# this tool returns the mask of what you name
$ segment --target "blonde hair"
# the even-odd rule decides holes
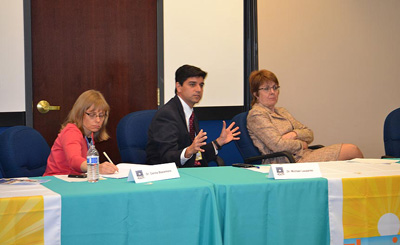
[[[269,81],[274,83],[278,86],[279,86],[279,82],[277,78],[274,73],[264,69],[262,70],[256,70],[252,72],[251,73],[249,77],[250,88],[250,92],[252,96],[252,100],[251,105],[252,107],[257,101],[257,99],[254,93],[258,96],[259,94],[259,89],[262,84]]]
[[[109,139],[109,135],[106,130],[106,127],[108,120],[110,108],[103,95],[99,91],[93,90],[89,90],[82,93],[75,102],[65,121],[62,125],[60,131],[69,123],[73,123],[79,128],[83,135],[84,135],[83,121],[83,117],[86,110],[93,106],[95,110],[101,110],[105,112],[105,117],[102,126],[98,132],[94,133],[93,137],[96,142],[100,142]]]

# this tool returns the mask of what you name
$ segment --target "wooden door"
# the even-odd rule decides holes
[[[100,152],[106,151],[115,163],[120,162],[116,136],[116,128],[119,121],[124,115],[134,111],[157,108],[157,35],[157,0],[70,0],[66,1],[56,0],[35,0],[31,2],[32,20],[32,57],[33,79],[33,125],[46,139],[51,147],[58,134],[60,127],[78,96],[83,92],[89,89],[95,89],[101,91],[110,105],[111,109],[109,122],[107,128],[111,136],[111,140],[95,145]],[[51,111],[45,114],[39,113],[36,109],[36,104],[41,100],[46,100],[52,105],[62,106],[60,111]],[[103,162],[104,157],[100,154]]]

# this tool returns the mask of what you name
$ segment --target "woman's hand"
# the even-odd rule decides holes
[[[285,134],[283,136],[282,134],[282,139],[293,140],[297,139],[297,133],[293,131],[290,132]]]
[[[303,141],[301,141],[303,146],[303,150],[306,149],[308,149],[308,145],[307,142]]]
[[[99,165],[99,170],[100,174],[115,174],[113,173],[118,172],[118,167],[113,164],[109,162],[103,162],[103,163]]]

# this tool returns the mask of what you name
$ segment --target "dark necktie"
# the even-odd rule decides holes
[[[189,119],[189,132],[192,142],[194,141],[195,136],[194,119],[194,113],[193,111]],[[194,165],[197,166],[201,166],[201,165],[200,161],[196,160],[195,161]]]

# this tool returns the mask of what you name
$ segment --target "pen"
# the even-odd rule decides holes
[[[109,157],[106,152],[103,152],[104,155],[110,163],[115,164],[113,162]],[[114,172],[117,173],[118,173],[118,171]]]
[[[107,154],[106,152],[103,152],[104,155],[110,163],[114,164]]]

